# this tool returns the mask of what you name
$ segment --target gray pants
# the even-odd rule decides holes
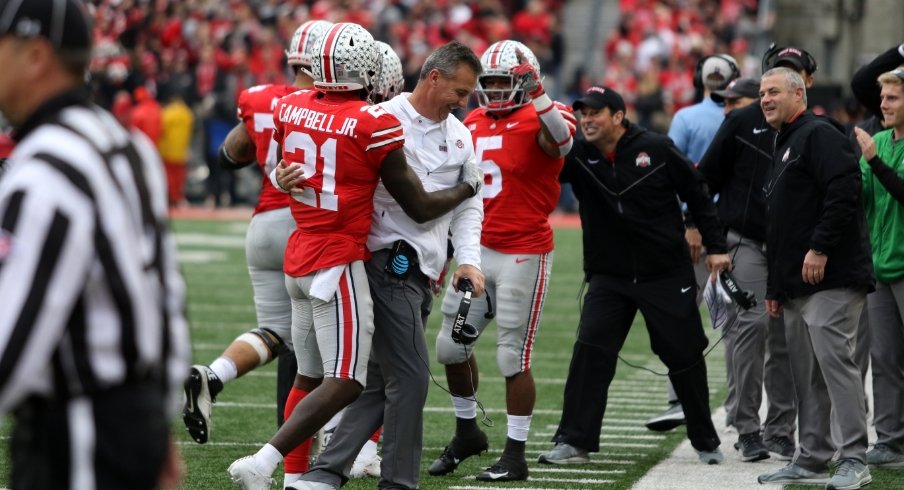
[[[877,282],[876,291],[867,296],[870,322],[871,352],[873,374],[874,420],[877,437],[877,442],[888,445],[898,452],[904,451],[904,324],[902,324],[902,312],[904,312],[904,279],[890,284]]]
[[[303,476],[302,480],[323,482],[338,487],[347,476],[357,454],[376,429],[383,425],[383,438],[380,488],[414,489],[418,487],[423,439],[423,411],[426,399],[430,374],[427,362],[429,358],[424,331],[426,319],[432,307],[432,299],[427,278],[417,269],[404,281],[389,276],[383,269],[389,257],[389,250],[376,251],[366,266],[373,301],[375,330],[366,386],[360,397],[347,407],[330,443],[311,469]]]
[[[757,305],[749,310],[738,309],[737,322],[731,325],[726,336],[726,350],[730,349],[731,355],[726,351],[726,358],[730,357],[732,361],[728,368],[732,370],[735,387],[735,399],[734,412],[728,412],[740,434],[759,432],[761,423],[759,411],[762,401],[764,380],[768,405],[763,435],[765,440],[775,437],[787,437],[793,440],[797,415],[794,388],[791,382],[791,372],[783,320],[770,318],[765,311],[765,300],[767,270],[765,246],[745,238],[733,231],[728,232],[729,253],[733,255],[733,275],[743,289],[753,291],[757,299]]]
[[[868,441],[863,387],[859,368],[854,359],[854,352],[860,315],[865,303],[865,292],[848,289],[830,289],[784,303],[784,318],[791,365],[798,400],[799,420],[799,445],[793,463],[811,471],[823,472],[836,451],[830,427],[835,424],[839,431],[836,438],[839,459],[852,459],[865,464],[865,454]]]

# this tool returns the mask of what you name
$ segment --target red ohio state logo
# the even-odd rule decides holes
[[[634,164],[638,167],[643,168],[649,167],[651,164],[651,158],[646,152],[642,152],[638,154]]]

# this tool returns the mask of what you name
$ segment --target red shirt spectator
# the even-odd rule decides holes
[[[137,87],[134,92],[134,96],[136,103],[135,107],[131,110],[131,120],[132,126],[146,134],[155,146],[159,143],[162,133],[162,118],[161,107],[157,101],[151,96],[145,87]]]

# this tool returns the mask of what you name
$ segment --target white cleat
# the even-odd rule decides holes
[[[381,475],[381,458],[379,455],[375,455],[372,459],[367,460],[359,459],[355,460],[350,471],[350,478],[359,478],[372,477],[379,478]]]
[[[268,475],[266,475],[258,469],[253,456],[247,456],[234,461],[229,467],[227,472],[233,483],[240,488],[244,490],[269,490],[276,482]]]

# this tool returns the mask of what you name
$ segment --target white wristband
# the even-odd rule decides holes
[[[572,132],[561,113],[556,107],[548,95],[544,94],[538,98],[533,100],[534,106],[541,121],[546,128],[553,139],[553,143],[559,148],[559,155],[563,156],[568,153],[572,145]]]
[[[275,188],[281,192],[285,193],[289,193],[288,191],[284,189],[280,186],[276,177],[276,167],[274,167],[274,169],[270,172],[269,177],[271,183]]]

